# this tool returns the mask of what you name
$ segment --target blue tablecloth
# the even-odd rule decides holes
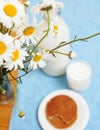
[[[38,107],[42,99],[49,93],[55,90],[62,89],[69,89],[66,80],[66,76],[54,77],[47,76],[47,75],[42,72],[42,70],[37,70],[39,71],[32,72],[23,78],[23,84],[20,85],[18,89],[18,100],[20,108],[26,112],[26,116],[23,120],[18,117],[18,112],[16,106],[14,106],[10,122],[9,130],[42,130],[38,121],[37,116]],[[80,94],[84,97],[87,102],[89,106],[90,112],[90,117],[89,122],[85,130],[100,130],[100,36],[99,36],[92,39],[91,39],[87,42],[82,42],[74,43],[73,46],[74,51],[76,51],[78,59],[82,59],[88,62],[92,65],[93,71],[92,81],[90,86],[89,89],[81,93]],[[73,39],[76,34],[79,37],[84,37],[100,31],[100,0],[59,0],[64,3],[65,7],[63,11],[62,12],[62,16],[66,22],[69,28],[71,37],[70,39]],[[40,0],[33,1],[31,0],[31,5],[40,2]]]

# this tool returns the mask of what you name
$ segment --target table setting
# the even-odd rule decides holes
[[[99,92],[100,76],[100,43],[100,16],[99,18],[100,7],[99,9],[100,1],[98,0],[92,1],[90,0],[86,1],[74,0],[70,1],[66,0],[30,0],[26,1],[22,0],[16,0],[13,2],[10,0],[2,0],[0,8],[3,6],[5,7],[1,10],[6,14],[8,19],[8,23],[5,22],[6,18],[4,18],[2,13],[0,13],[0,70],[0,106],[4,100],[5,105],[13,100],[14,103],[10,117],[8,130],[75,130],[100,130],[100,125],[99,121],[100,119],[100,96]],[[9,90],[11,94],[9,97],[2,98],[1,96],[5,94],[7,95],[8,88],[6,86],[8,79],[11,82],[16,81],[15,89],[12,95],[13,90]],[[18,70],[18,76],[15,78],[11,72],[17,70]],[[9,44],[12,43],[13,47]],[[26,13],[29,15],[28,17]],[[18,21],[18,17],[20,20]],[[4,50],[9,49],[6,51]]]

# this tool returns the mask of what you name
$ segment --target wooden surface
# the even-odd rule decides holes
[[[8,129],[9,127],[9,123],[12,110],[14,104],[14,100],[13,100],[8,104],[1,105],[0,103],[0,130],[10,130]],[[16,82],[14,81],[12,82],[13,90],[15,88],[16,84]],[[16,77],[18,72],[16,71],[13,72],[14,77]]]
[[[0,130],[8,130],[9,126],[10,117],[12,110],[14,102],[13,101],[9,104],[5,105],[0,105]]]

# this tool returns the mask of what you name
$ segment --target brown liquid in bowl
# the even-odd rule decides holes
[[[77,106],[74,100],[68,96],[63,95],[59,95],[54,97],[47,103],[46,108],[46,116],[48,120],[54,127],[63,129],[64,128],[70,127],[75,121],[77,117]]]

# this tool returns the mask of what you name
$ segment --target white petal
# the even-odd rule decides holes
[[[34,63],[33,70],[37,69],[37,63]]]
[[[46,64],[42,59],[38,64],[40,68],[44,68],[46,65]]]

